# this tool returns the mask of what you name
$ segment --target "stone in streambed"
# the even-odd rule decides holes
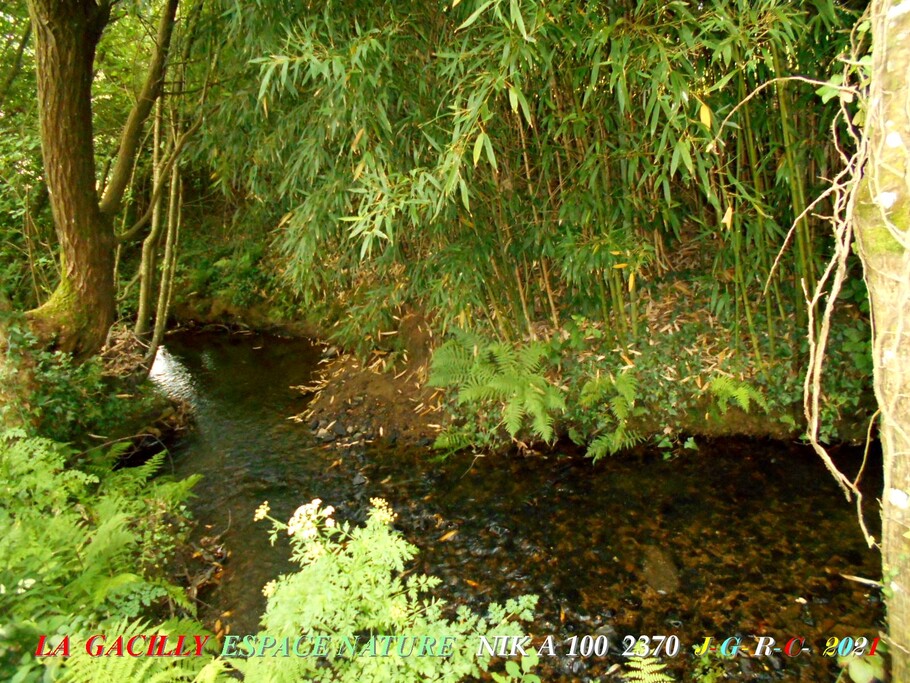
[[[641,575],[647,585],[662,594],[669,594],[677,592],[680,586],[678,571],[673,561],[665,551],[655,546],[646,546],[643,551]]]

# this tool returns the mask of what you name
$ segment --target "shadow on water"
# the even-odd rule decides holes
[[[362,520],[370,497],[384,496],[400,515],[396,525],[420,550],[420,570],[444,579],[438,595],[476,608],[525,593],[539,594],[538,618],[530,630],[539,636],[607,635],[614,650],[628,634],[677,635],[683,645],[677,666],[689,668],[691,646],[709,636],[805,637],[816,651],[797,657],[740,658],[736,664],[737,680],[834,681],[838,670],[819,650],[829,636],[876,636],[883,615],[878,592],[841,575],[878,577],[880,557],[864,544],[853,511],[816,457],[803,447],[748,441],[725,441],[702,445],[698,453],[665,462],[659,455],[606,459],[595,466],[580,457],[453,458],[442,465],[430,464],[427,452],[395,452],[371,446],[318,443],[307,426],[287,419],[307,405],[295,385],[306,384],[319,363],[319,349],[308,342],[265,336],[196,333],[171,336],[155,364],[152,377],[166,392],[189,401],[196,410],[198,428],[173,451],[176,475],[203,474],[192,508],[203,536],[222,532],[232,553],[221,585],[202,596],[211,607],[201,615],[211,623],[220,616],[234,634],[255,633],[264,603],[261,586],[289,568],[286,543],[270,547],[265,524],[252,522],[254,508],[267,499],[275,517],[287,519],[297,506],[316,497],[336,507],[339,518]],[[601,674],[621,659],[612,652],[607,658],[560,658],[551,662],[548,680],[582,680]],[[881,488],[880,462],[868,464],[867,497],[874,500]],[[856,472],[861,454],[848,450],[837,454],[847,472]]]

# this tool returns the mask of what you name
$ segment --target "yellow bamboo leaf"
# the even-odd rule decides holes
[[[623,269],[627,267],[629,263],[619,263],[621,264],[616,264],[612,267],[615,269]]]
[[[363,173],[365,167],[365,163],[363,160],[359,162],[354,171],[353,178],[356,182]]]
[[[700,120],[706,127],[710,128],[712,123],[712,115],[711,111],[705,103],[701,103],[699,114]]]
[[[352,152],[356,151],[359,143],[364,134],[365,130],[362,126],[356,134],[351,146],[351,150]]]
[[[453,0],[452,7],[453,9],[458,6],[461,2],[463,0]]]
[[[437,542],[444,542],[449,540],[459,533],[457,529],[448,532],[439,538]]]
[[[628,291],[631,293],[635,291],[635,287],[636,275],[634,271],[629,274]]]
[[[728,206],[721,222],[725,226],[727,230],[730,230],[732,226],[733,212],[732,206]]]

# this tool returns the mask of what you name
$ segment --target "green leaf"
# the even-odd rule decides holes
[[[475,143],[473,149],[473,163],[475,168],[479,160],[482,150],[485,138],[487,137],[485,132],[481,131],[476,138]]]
[[[484,147],[488,161],[494,170],[498,170],[498,166],[489,135],[484,135]]]
[[[480,15],[494,3],[494,0],[489,0],[484,3],[469,16],[456,30],[456,32],[467,28],[476,22]]]
[[[847,669],[850,677],[854,683],[872,683],[876,681],[884,679],[884,671],[883,660],[877,657],[873,659],[868,657],[851,657]]]
[[[510,0],[510,16],[511,20],[518,28],[523,37],[528,41],[529,37],[520,9],[520,6],[518,0]]]

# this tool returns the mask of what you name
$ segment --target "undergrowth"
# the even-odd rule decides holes
[[[4,680],[35,681],[45,679],[45,667],[56,668],[58,660],[37,660],[33,654],[40,635],[76,636],[98,629],[117,619],[131,619],[168,605],[192,612],[193,608],[181,588],[168,581],[164,568],[186,528],[184,502],[198,478],[176,481],[152,478],[162,464],[163,455],[156,456],[140,467],[113,471],[119,448],[79,455],[73,449],[43,438],[27,438],[23,430],[8,430],[0,435],[0,557],[4,558],[0,571],[0,675]]]

